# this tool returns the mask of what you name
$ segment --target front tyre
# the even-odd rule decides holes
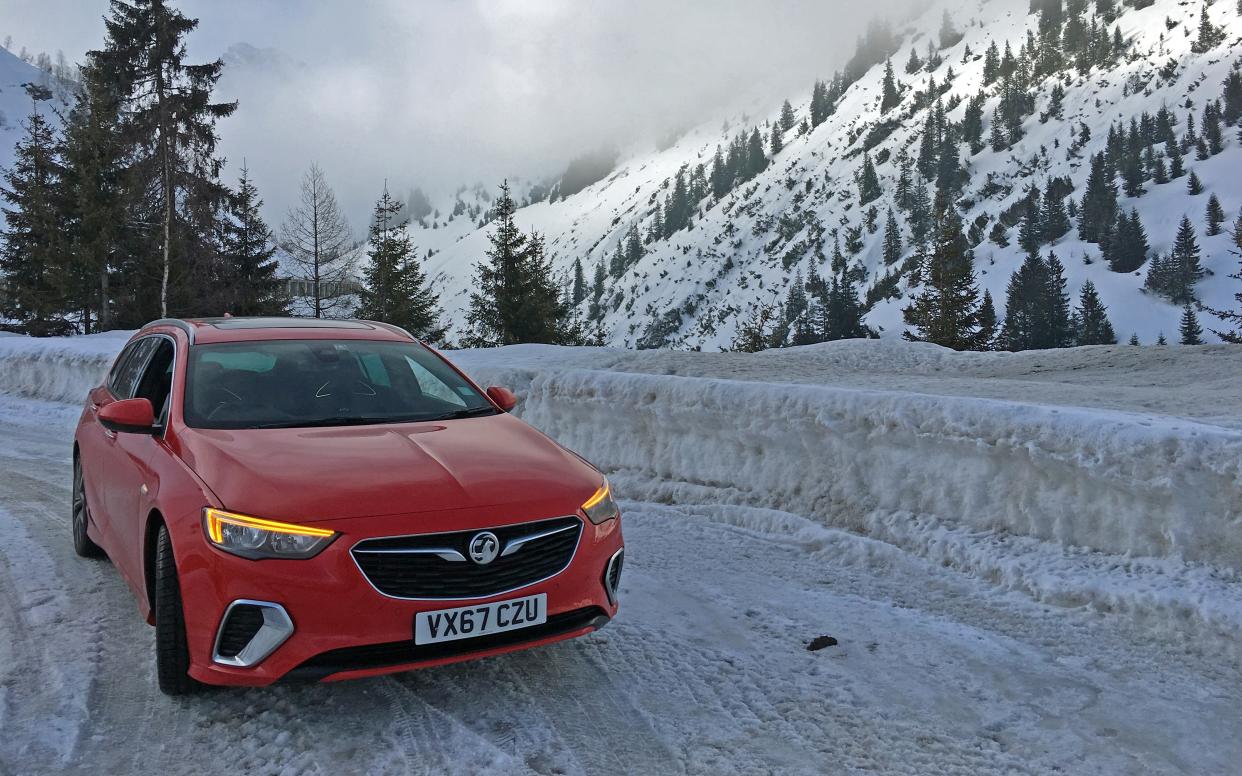
[[[87,529],[89,514],[86,499],[83,470],[80,458],[75,456],[73,474],[72,513],[72,532],[74,549],[77,555],[86,558],[99,558],[104,556],[102,549],[88,536]]]
[[[170,696],[184,695],[196,691],[201,685],[188,675],[189,659],[182,600],[170,536],[166,526],[162,525],[158,529],[156,553],[154,596],[157,677],[160,690]]]

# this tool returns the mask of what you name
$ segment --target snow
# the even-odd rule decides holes
[[[601,633],[570,643],[477,663],[350,683],[215,692],[174,704],[154,688],[150,632],[111,566],[76,559],[68,541],[69,437],[86,387],[100,380],[128,334],[0,341],[0,532],[0,595],[14,605],[0,608],[0,772],[55,772],[85,764],[111,772],[197,773],[209,761],[260,772],[748,773],[1226,773],[1242,755],[1234,729],[1242,688],[1242,543],[1236,530],[1242,481],[1242,347],[1093,348],[1013,354],[962,354],[898,341],[856,341],[756,354],[648,352],[533,346],[450,353],[474,378],[518,390],[522,417],[603,466],[626,501],[627,564],[621,617]],[[823,634],[839,644],[813,653],[805,646]]]
[[[809,234],[805,229],[769,254],[763,250],[776,233],[751,234],[755,225],[791,212],[808,182],[814,187],[803,203],[827,230],[861,223],[854,177],[862,163],[862,137],[880,118],[878,107],[883,66],[879,64],[850,88],[832,117],[804,137],[792,132],[767,171],[694,219],[694,228],[647,247],[650,253],[608,288],[606,326],[611,344],[633,346],[651,321],[679,309],[683,320],[668,344],[713,350],[730,345],[736,327],[754,305],[782,303],[798,269],[805,275],[815,258],[805,255],[795,266],[783,267],[781,254]],[[1142,10],[1118,3],[1119,25],[1135,54],[1108,71],[1064,77],[1064,120],[1039,123],[1055,79],[1049,79],[1037,88],[1036,113],[1024,123],[1025,137],[1013,150],[965,157],[972,178],[965,195],[976,202],[962,214],[967,224],[982,214],[996,215],[1052,176],[1070,176],[1080,200],[1092,155],[1104,149],[1110,124],[1168,105],[1184,130],[1188,99],[1198,123],[1206,100],[1219,98],[1222,82],[1242,50],[1242,20],[1227,3],[1208,6],[1215,24],[1225,29],[1227,41],[1203,55],[1190,51],[1202,4],[1158,0]],[[669,182],[682,165],[710,164],[713,152],[741,130],[776,120],[783,95],[770,95],[769,103],[754,103],[745,111],[703,122],[664,151],[631,154],[609,178],[566,200],[536,203],[517,212],[520,226],[542,232],[558,272],[569,273],[575,259],[581,259],[589,280],[596,264],[607,259],[633,221],[645,227],[655,197],[667,197]],[[1232,309],[1242,285],[1227,276],[1239,270],[1226,235],[1205,238],[1203,224],[1208,195],[1217,193],[1231,222],[1242,206],[1242,185],[1234,172],[1242,163],[1242,149],[1236,130],[1225,128],[1225,152],[1202,163],[1189,154],[1185,164],[1204,180],[1205,193],[1190,198],[1184,177],[1162,186],[1151,185],[1141,198],[1121,197],[1121,207],[1138,209],[1154,252],[1168,252],[1181,216],[1188,215],[1197,228],[1205,266],[1212,274],[1196,286],[1200,302],[1217,309]],[[898,32],[905,36],[893,60],[905,89],[901,111],[909,110],[914,92],[925,88],[928,74],[906,75],[900,67],[913,44],[922,54],[947,8],[965,36],[933,75],[942,85],[951,66],[956,76],[944,99],[973,97],[982,83],[982,55],[991,40],[1011,43],[1015,53],[1037,22],[1026,0],[940,0]],[[1075,304],[1083,282],[1095,283],[1121,342],[1134,333],[1149,345],[1162,333],[1175,340],[1182,309],[1142,291],[1146,270],[1127,275],[1110,272],[1095,246],[1080,242],[1075,231],[1051,246],[1065,265],[1069,293]],[[475,266],[485,256],[487,230],[459,217],[434,229],[414,229],[415,244],[435,253],[427,264],[460,335]],[[927,114],[920,109],[871,152],[873,159],[887,150],[891,159],[876,166],[886,195],[879,200],[880,226],[858,257],[876,281],[886,272],[882,259],[883,218],[891,204],[897,176],[896,155],[901,148],[915,148]],[[1023,258],[1012,229],[1008,249],[986,241],[975,250],[980,289],[990,291],[1002,316],[1007,282]],[[903,299],[878,304],[866,321],[888,338],[901,335]],[[1092,138],[1075,159],[1067,158],[1071,126],[1087,124]],[[975,196],[989,173],[1011,193],[990,201]],[[807,73],[808,94],[792,101],[799,120],[808,114],[810,83],[828,73]],[[1156,72],[1171,59],[1178,62],[1178,76],[1166,82]],[[1218,321],[1204,313],[1200,319],[1210,339]],[[984,104],[985,138],[997,97]],[[825,253],[832,254],[831,236],[824,236]],[[960,121],[965,104],[949,114]],[[963,62],[967,46],[976,56]]]

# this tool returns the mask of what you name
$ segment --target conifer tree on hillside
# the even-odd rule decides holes
[[[1112,271],[1126,273],[1136,271],[1146,262],[1149,248],[1146,232],[1141,222],[1137,209],[1132,209],[1128,217],[1124,212],[1118,212],[1116,224],[1112,231],[1102,243],[1104,250],[1104,256]]]
[[[1075,339],[1076,344],[1080,346],[1093,345],[1108,345],[1117,344],[1117,337],[1107,315],[1107,309],[1103,304],[1093,283],[1088,279],[1084,283],[1080,292],[1079,306],[1073,318]]]
[[[1217,197],[1214,193],[1210,198],[1206,210],[1206,222],[1207,226],[1206,233],[1207,236],[1216,236],[1221,234],[1223,224],[1226,218],[1222,205]]]
[[[883,194],[875,167],[868,152],[864,157],[863,167],[860,173],[858,186],[861,205],[865,206],[878,199]]]
[[[793,129],[796,123],[796,117],[793,108],[787,98],[782,105],[778,125],[782,133],[786,133]]]
[[[885,114],[900,104],[900,94],[898,90],[891,60],[887,60],[882,84],[881,113]]]
[[[66,236],[60,220],[59,187],[63,173],[51,127],[36,108],[23,123],[24,134],[16,145],[14,165],[3,174],[0,197],[6,205],[2,208],[6,223],[0,246],[0,274],[4,279],[3,292],[0,296],[0,314],[17,322],[23,332],[38,336],[70,333],[70,326],[62,317],[68,279],[64,259]]]
[[[1007,292],[1006,315],[1000,339],[1002,348],[1013,351],[1067,347],[1073,340],[1073,326],[1069,312],[1069,300],[1066,294],[1062,265],[1053,253],[1046,261],[1037,253],[1029,254],[1017,271],[1011,277]]]
[[[1202,337],[1203,331],[1198,322],[1194,307],[1188,303],[1184,306],[1179,328],[1180,338],[1180,345],[1200,345],[1204,344]]]
[[[1054,182],[1049,181],[1043,200],[1043,206],[1041,214],[1042,243],[1052,243],[1069,233],[1071,225],[1061,197],[1057,196],[1054,186]]]
[[[229,217],[223,221],[221,239],[221,271],[220,284],[224,290],[227,311],[236,316],[277,316],[287,314],[289,304],[277,275],[278,263],[275,258],[277,250],[271,230],[261,216],[260,210],[263,204],[249,175],[248,167],[243,163],[238,188],[229,201]]]
[[[488,235],[490,245],[485,260],[477,264],[468,317],[471,333],[467,340],[472,346],[485,347],[525,343],[578,344],[585,338],[580,324],[574,320],[572,311],[557,289],[541,236],[522,234],[514,219],[517,208],[505,181],[493,206],[493,229]]]
[[[216,215],[222,211],[228,192],[219,179],[223,162],[215,157],[217,140],[215,121],[233,114],[237,103],[216,103],[210,98],[223,68],[222,60],[201,64],[187,64],[185,38],[199,24],[163,0],[111,0],[109,15],[105,19],[107,38],[103,49],[89,52],[90,63],[120,96],[121,133],[129,152],[128,179],[147,196],[132,200],[130,217],[157,224],[143,249],[122,272],[131,286],[123,306],[128,324],[141,323],[155,317],[166,317],[171,309],[181,313],[210,312],[214,271]],[[146,279],[158,279],[150,286]]]
[[[894,213],[890,208],[888,215],[883,241],[883,259],[886,265],[892,266],[901,260],[903,252],[901,232]]]
[[[294,278],[305,281],[310,285],[311,295],[309,302],[311,317],[320,318],[348,315],[351,300],[339,291],[353,280],[353,263],[348,254],[352,240],[350,229],[341,212],[334,193],[318,165],[312,164],[301,182],[298,202],[289,212],[281,228],[280,247],[289,261],[289,268]]]
[[[817,80],[814,85],[810,105],[810,117],[812,127],[816,127],[823,123],[831,113],[833,108],[830,101],[826,84],[822,81]]]
[[[994,302],[989,290],[985,290],[979,313],[979,322],[978,345],[977,350],[989,351],[994,349],[998,330],[998,318],[995,308]]]
[[[1196,172],[1192,170],[1188,179],[1187,190],[1190,195],[1197,196],[1203,192],[1203,186]]]
[[[576,306],[586,299],[588,292],[586,284],[584,272],[580,258],[575,258],[573,269],[571,293],[571,302]]]
[[[1176,304],[1186,304],[1195,301],[1194,286],[1205,274],[1200,261],[1200,251],[1194,229],[1188,217],[1183,217],[1174,241],[1172,252],[1168,257],[1153,261],[1146,280],[1146,288],[1168,298]]]
[[[980,301],[973,268],[973,257],[962,230],[961,220],[952,204],[942,207],[935,248],[925,258],[918,272],[924,286],[904,312],[904,321],[914,330],[907,330],[904,335],[908,340],[930,342],[956,350],[979,349],[985,345],[980,324]]]

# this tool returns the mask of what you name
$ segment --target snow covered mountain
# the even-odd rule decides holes
[[[22,124],[34,108],[34,104],[25,87],[26,83],[46,87],[52,94],[52,99],[38,102],[38,109],[46,117],[55,120],[55,112],[68,106],[69,84],[59,81],[50,73],[22,59],[5,49],[0,48],[0,168],[7,169],[12,164],[16,144],[24,132]]]
[[[928,87],[932,78],[948,121],[960,127],[973,97],[983,94],[981,149],[960,143],[965,182],[957,202],[970,232],[980,290],[990,291],[1003,318],[1006,286],[1026,252],[1019,246],[1017,217],[1029,192],[1063,176],[1074,187],[1064,204],[1081,203],[1093,156],[1107,149],[1110,129],[1168,108],[1179,141],[1222,94],[1223,82],[1242,57],[1242,18],[1233,2],[1070,2],[1065,6],[1119,47],[1111,61],[1080,70],[1071,60],[1030,82],[1019,138],[996,149],[988,141],[1003,89],[985,78],[991,44],[1020,58],[1025,47],[1037,47],[1042,2],[1031,0],[952,0],[932,4],[913,21],[894,29],[888,50],[847,79],[826,120],[810,126],[811,93],[792,101],[794,128],[782,134],[780,151],[772,153],[771,127],[781,123],[780,96],[750,113],[705,122],[662,151],[624,157],[609,177],[566,199],[533,203],[517,212],[521,227],[542,233],[557,270],[569,277],[580,259],[589,285],[597,264],[609,268],[618,245],[635,227],[646,243],[617,276],[608,275],[599,305],[611,345],[716,349],[729,346],[739,325],[760,305],[780,306],[798,277],[829,274],[836,239],[841,241],[849,264],[866,270],[860,290],[876,300],[864,320],[883,337],[901,335],[902,313],[913,288],[906,268],[913,249],[908,219],[896,201],[903,153],[915,158],[936,100]],[[1240,284],[1227,276],[1238,269],[1228,233],[1205,237],[1205,208],[1212,193],[1221,200],[1229,226],[1242,206],[1242,144],[1234,127],[1224,126],[1222,151],[1200,160],[1192,147],[1185,156],[1186,175],[1162,184],[1147,180],[1143,195],[1119,197],[1122,211],[1138,210],[1154,256],[1168,253],[1183,214],[1195,224],[1207,276],[1194,287],[1198,301],[1209,307],[1230,308]],[[1175,340],[1182,308],[1143,289],[1148,266],[1127,274],[1111,271],[1098,245],[1080,241],[1074,216],[1069,233],[1042,247],[1062,258],[1072,300],[1086,280],[1094,282],[1122,342],[1134,333],[1146,344],[1162,333]],[[692,204],[687,226],[668,236],[650,234],[660,206],[675,188],[679,169],[690,180],[699,164],[710,174],[715,151],[758,129],[768,161],[766,169],[718,197],[711,192]],[[415,229],[415,243],[432,254],[427,268],[440,285],[446,309],[460,334],[474,267],[487,249],[487,229],[474,218],[452,218]],[[886,265],[883,245],[889,208],[898,213],[904,249],[902,259]],[[862,206],[858,182],[867,158],[875,164],[880,197]],[[886,54],[897,72],[898,103],[882,107]],[[1201,12],[1206,13],[1215,33],[1211,46],[1200,43]],[[1186,183],[1192,170],[1203,183],[1203,193],[1191,196]],[[957,33],[942,44],[941,26],[947,12]],[[913,48],[924,65],[913,72],[902,66]],[[1219,323],[1201,312],[1204,329]],[[823,73],[807,73],[808,86]],[[579,306],[586,316],[591,296]]]

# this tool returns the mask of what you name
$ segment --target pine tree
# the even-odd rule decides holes
[[[112,274],[116,264],[133,262],[124,260],[141,240],[141,225],[125,215],[131,196],[125,185],[127,155],[121,134],[118,98],[113,88],[103,81],[98,68],[88,65],[80,69],[81,85],[65,123],[60,152],[63,162],[63,221],[70,240],[67,248],[75,292],[72,307],[79,312],[82,332],[88,334],[95,328],[102,331],[113,328],[113,305]]]
[[[485,260],[476,267],[475,290],[472,294],[467,318],[471,328],[470,344],[481,347],[527,343],[572,344],[583,339],[580,327],[575,327],[570,308],[561,297],[553,281],[550,265],[545,255],[542,237],[523,234],[515,222],[516,204],[512,198],[508,184],[503,182],[493,206],[493,229],[488,235],[490,245]]]
[[[770,153],[773,158],[780,154],[783,149],[783,143],[782,132],[779,126],[774,124],[771,129],[769,148]]]
[[[1141,344],[1138,337],[1137,333],[1132,333],[1131,337],[1127,343],[1131,346],[1138,346]]]
[[[1083,285],[1080,294],[1079,306],[1074,317],[1076,344],[1080,346],[1093,345],[1110,345],[1117,344],[1117,337],[1107,315],[1107,310],[1103,304],[1093,283],[1088,279]]]
[[[580,258],[575,258],[573,269],[571,296],[572,304],[576,306],[580,304],[586,299],[588,292],[586,284],[584,272]]]
[[[16,321],[24,332],[37,336],[68,334],[72,327],[64,319],[67,278],[64,259],[65,233],[60,220],[59,188],[63,174],[63,167],[57,155],[53,130],[36,107],[22,125],[25,133],[16,145],[14,164],[4,174],[0,197],[9,207],[2,208],[6,223],[0,250],[0,277],[4,278],[3,292],[0,296],[0,314]]]
[[[1043,201],[1043,208],[1041,214],[1042,240],[1045,243],[1052,243],[1069,233],[1071,225],[1061,198],[1056,193],[1053,182],[1049,181]]]
[[[998,318],[990,291],[985,290],[979,313],[979,330],[977,338],[978,344],[976,350],[988,351],[994,349],[998,326]]]
[[[750,317],[746,321],[739,325],[732,343],[732,350],[745,353],[753,353],[768,349],[770,340],[770,330],[774,317],[774,313],[771,307],[765,304],[753,309]]]
[[[1099,244],[1116,220],[1118,192],[1116,186],[1108,172],[1105,155],[1101,153],[1092,157],[1091,168],[1080,209],[1079,226],[1079,235],[1082,240]]]
[[[1226,218],[1224,211],[1216,195],[1211,194],[1206,210],[1207,236],[1216,236],[1222,233],[1222,225]]]
[[[437,341],[443,338],[445,327],[440,324],[440,314],[436,297],[427,285],[407,231],[403,203],[391,197],[386,188],[374,209],[367,253],[369,262],[363,273],[363,281],[357,315],[362,318],[389,323],[403,328],[422,339]]]
[[[748,169],[746,179],[750,180],[766,170],[768,162],[760,133],[757,126],[752,132],[746,148],[746,156]]]
[[[1197,196],[1203,192],[1202,184],[1195,171],[1191,170],[1188,182],[1188,193],[1192,196]]]
[[[901,260],[903,249],[901,232],[894,213],[890,208],[888,215],[883,241],[883,259],[886,265],[892,266]]]
[[[887,60],[882,87],[881,113],[885,114],[900,104],[900,94],[898,90],[891,60]]]
[[[990,85],[996,80],[1000,72],[1000,58],[998,48],[993,39],[985,53],[983,72],[983,79],[984,85]]]
[[[1041,220],[1040,194],[1037,188],[1032,188],[1027,197],[1025,210],[1020,223],[1019,236],[1019,244],[1027,254],[1037,253],[1043,241],[1043,227]]]
[[[1160,332],[1157,339],[1155,344],[1158,346],[1167,346],[1168,342],[1163,332]]]
[[[1049,313],[1049,347],[1059,348],[1072,346],[1074,337],[1074,331],[1066,280],[1064,276],[1064,267],[1055,253],[1050,253],[1047,261],[1048,273],[1048,288],[1046,294]]]
[[[978,349],[984,345],[980,324],[980,302],[973,269],[973,257],[962,232],[961,218],[950,204],[941,216],[935,248],[919,270],[924,288],[904,311],[904,321],[915,330],[905,332],[905,337],[913,341],[926,341],[956,350]]]
[[[1203,331],[1199,324],[1194,307],[1188,303],[1184,306],[1179,328],[1181,345],[1200,345],[1204,344],[1202,337]]]
[[[223,69],[222,60],[196,65],[186,64],[186,37],[199,24],[162,0],[111,0],[110,14],[105,18],[107,37],[104,49],[87,54],[103,79],[119,91],[121,128],[129,150],[128,176],[147,192],[148,211],[128,216],[157,224],[147,249],[125,273],[131,288],[125,308],[129,324],[168,315],[171,308],[183,313],[203,312],[215,300],[214,277],[216,214],[223,212],[228,190],[219,180],[222,161],[214,157],[217,140],[215,121],[233,114],[237,103],[213,103],[210,97]],[[158,288],[151,289],[139,284],[142,277],[159,277]],[[155,307],[148,300],[159,300]]]
[[[248,168],[243,161],[238,188],[229,201],[229,218],[222,222],[221,248],[222,270],[221,284],[226,291],[227,310],[234,316],[279,316],[288,314],[288,302],[277,274],[278,263],[275,257],[277,250],[273,235],[260,213],[263,203],[249,174]]]
[[[868,152],[864,157],[864,161],[859,180],[859,193],[861,205],[865,206],[878,199],[882,194],[877,172]]]
[[[793,129],[796,123],[796,117],[794,111],[790,102],[786,99],[782,105],[778,125],[782,133],[786,133]]]
[[[1137,271],[1147,260],[1149,246],[1146,233],[1136,209],[1132,209],[1128,218],[1124,212],[1118,214],[1115,228],[1106,244],[1105,257],[1111,269],[1116,272],[1127,273]]]
[[[1205,274],[1200,261],[1200,251],[1193,226],[1188,217],[1183,217],[1176,236],[1171,254],[1165,262],[1153,266],[1148,278],[1148,287],[1166,296],[1176,304],[1185,304],[1195,301],[1194,286]]]
[[[809,109],[811,124],[813,128],[822,124],[831,113],[832,107],[829,102],[828,94],[826,85],[821,81],[817,80],[814,85]]]
[[[642,259],[646,252],[636,223],[631,223],[627,233],[625,253],[626,265],[631,266],[635,265]]]
[[[788,290],[784,307],[784,319],[786,324],[791,324],[806,311],[808,302],[805,290],[803,278],[799,270]]]
[[[299,201],[289,212],[281,228],[280,246],[287,257],[295,279],[306,281],[310,285],[309,313],[316,318],[332,317],[349,314],[350,298],[340,292],[354,280],[353,262],[348,253],[353,238],[335,196],[320,168],[313,163],[301,182]]]

